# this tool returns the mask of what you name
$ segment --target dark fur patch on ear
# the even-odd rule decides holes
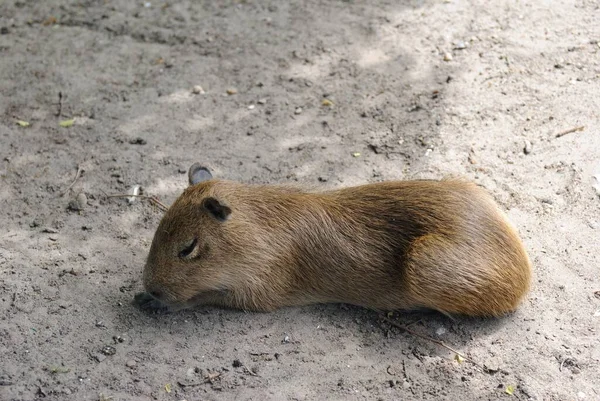
[[[195,163],[188,169],[188,175],[189,185],[194,185],[199,183],[205,181],[209,180],[213,178],[211,173],[208,168],[204,167],[199,163]]]
[[[202,206],[215,218],[220,221],[225,221],[231,213],[231,209],[227,206],[222,204],[216,199],[212,197],[208,197],[203,200]]]

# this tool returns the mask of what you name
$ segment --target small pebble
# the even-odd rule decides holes
[[[445,61],[451,61],[453,58],[451,53],[447,52],[445,54],[444,52],[443,59]]]
[[[267,103],[267,99],[266,98],[262,98],[258,100],[258,104],[259,104],[263,105]]]
[[[192,93],[195,94],[205,94],[205,92],[201,85],[197,85],[192,88]]]
[[[282,341],[282,343],[289,343],[290,341],[290,337],[286,335]]]
[[[116,353],[116,348],[112,346],[108,345],[106,346],[104,346],[101,350],[102,354],[109,356],[115,355]]]
[[[295,109],[295,114],[297,115],[301,114],[303,110],[301,109],[303,108],[299,107]]]
[[[532,151],[532,144],[529,140],[525,140],[523,151],[526,155],[531,153]]]
[[[137,137],[129,140],[129,143],[135,145],[143,145],[147,144],[147,142],[144,138],[138,137]]]
[[[465,49],[469,46],[468,45],[466,42],[462,41],[459,41],[457,42],[456,43],[454,49],[461,50]]]
[[[228,90],[226,91],[228,95],[233,95],[238,93],[237,89],[233,88],[228,88],[230,89],[226,89]]]
[[[106,356],[101,354],[97,354],[93,356],[95,357],[94,358],[98,361],[96,362],[101,362],[105,360],[106,358]]]
[[[249,111],[250,110],[253,110],[255,107],[256,106],[252,104],[248,106]]]
[[[79,193],[76,198],[70,201],[68,205],[68,209],[74,211],[82,211],[85,207],[87,204],[87,198],[85,194],[83,193]]]
[[[243,366],[243,365],[240,360],[236,359],[235,359],[232,364],[233,367],[236,368]]]
[[[136,365],[137,364],[136,361],[132,360],[128,360],[125,365],[126,365],[126,367],[130,368],[134,368]]]
[[[443,327],[439,327],[436,331],[436,335],[439,336],[441,336],[446,333],[446,329]]]

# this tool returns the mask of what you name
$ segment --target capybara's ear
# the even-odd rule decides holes
[[[226,220],[231,213],[231,208],[223,204],[217,199],[212,197],[208,197],[203,200],[202,204],[203,208],[209,212],[215,219],[222,222]]]
[[[199,163],[195,163],[188,169],[188,175],[189,185],[194,185],[199,183],[205,181],[209,180],[213,178],[211,172],[205,167],[204,167]]]

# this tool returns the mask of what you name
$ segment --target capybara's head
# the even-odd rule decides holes
[[[165,214],[160,223],[155,234],[144,270],[143,279],[146,290],[150,295],[168,305],[175,306],[193,303],[194,298],[214,292],[225,291],[234,286],[235,277],[228,269],[235,268],[236,241],[228,238],[226,225],[230,224],[234,213],[227,203],[226,197],[227,191],[219,191],[218,181],[213,180],[209,170],[195,163],[190,168],[188,175],[190,185]]]

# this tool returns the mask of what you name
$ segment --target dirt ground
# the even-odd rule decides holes
[[[22,0],[0,2],[0,400],[492,400],[600,400],[600,4],[595,0],[537,1],[533,0],[293,1],[211,1]],[[518,227],[534,264],[535,278],[531,293],[517,312],[500,320],[452,319],[436,314],[400,313],[393,318],[417,332],[441,340],[488,369],[456,360],[453,352],[390,326],[374,312],[338,304],[291,308],[264,315],[204,307],[173,314],[147,314],[133,307],[130,300],[141,288],[141,271],[161,212],[146,200],[133,203],[106,195],[127,193],[136,184],[169,205],[186,185],[186,169],[197,160],[209,166],[218,177],[256,183],[301,183],[324,189],[389,179],[440,178],[451,173],[468,177],[488,189]]]

